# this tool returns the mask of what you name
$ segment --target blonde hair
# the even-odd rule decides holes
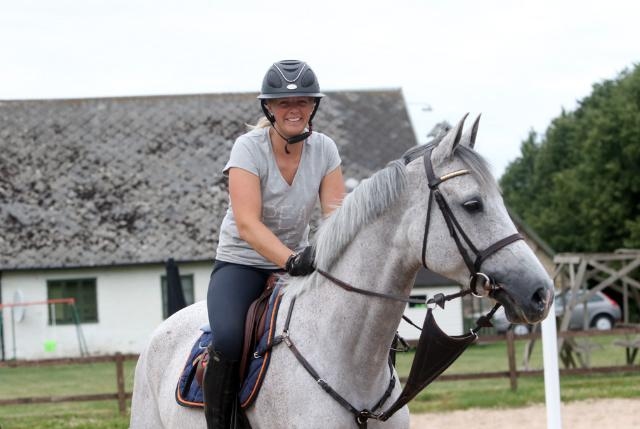
[[[255,125],[248,124],[244,124],[247,126],[248,131],[250,131],[256,129],[270,127],[272,123],[264,116],[259,119]]]

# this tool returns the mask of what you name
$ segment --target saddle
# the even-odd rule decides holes
[[[239,378],[244,382],[240,393],[241,404],[244,409],[251,404],[256,395],[266,371],[269,361],[269,352],[274,334],[277,310],[281,297],[278,284],[279,275],[273,273],[267,280],[264,291],[251,305],[246,315],[242,356],[239,367]],[[188,407],[203,407],[203,400],[201,388],[203,381],[204,371],[209,359],[208,346],[216,332],[211,332],[210,327],[205,327],[202,334],[196,342],[193,347],[182,372],[176,390],[176,399],[179,404]]]
[[[252,303],[248,311],[246,316],[243,348],[239,371],[240,371],[240,380],[244,380],[246,375],[249,361],[249,357],[253,355],[264,332],[268,316],[268,307],[271,296],[279,279],[279,275],[273,274],[268,277],[265,289],[259,298]]]

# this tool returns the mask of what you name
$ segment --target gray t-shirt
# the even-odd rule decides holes
[[[335,142],[324,134],[315,132],[305,141],[298,144],[304,144],[303,150],[298,169],[291,186],[284,180],[276,163],[267,127],[255,129],[239,137],[235,142],[228,162],[223,170],[226,175],[231,167],[241,168],[259,177],[262,201],[262,222],[289,248],[296,251],[308,245],[309,223],[314,208],[317,202],[321,182],[324,176],[336,169],[341,162]],[[216,259],[223,261],[266,268],[278,267],[258,253],[246,242],[240,238],[230,202],[229,207],[221,225]]]

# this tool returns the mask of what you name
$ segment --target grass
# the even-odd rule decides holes
[[[435,381],[416,397],[409,405],[413,413],[489,407],[515,407],[544,402],[544,382],[542,376],[518,378],[518,391],[511,391],[508,378],[455,381]],[[36,396],[58,396],[76,394],[111,393],[116,391],[115,363],[100,363],[96,364],[21,368],[0,368],[0,399]],[[116,401],[110,401],[34,404],[10,406],[0,406],[0,429],[59,429],[66,428],[119,429],[128,427],[128,416],[119,416]],[[640,398],[640,364],[637,370],[629,373],[597,374],[585,376],[562,376],[561,381],[561,395],[563,402],[588,399],[611,398]],[[504,371],[508,369],[506,347],[504,343],[472,345],[444,374],[453,374]],[[611,344],[616,337],[608,336],[590,339],[602,347],[593,351],[590,358],[592,366],[604,366],[625,365],[624,349]],[[397,367],[401,375],[408,375],[413,353],[398,354]],[[529,369],[542,369],[541,345],[537,342],[531,356]],[[127,392],[132,390],[134,362],[125,361],[125,380]],[[516,341],[517,368],[522,371],[525,341]]]
[[[435,381],[416,397],[409,405],[412,412],[441,411],[474,408],[507,407],[518,407],[538,403],[544,403],[545,397],[544,379],[541,375],[533,377],[519,377],[517,381],[518,388],[515,392],[511,390],[509,378],[451,381]],[[621,373],[562,376],[560,381],[561,397],[563,402],[588,399],[617,398],[640,398],[640,365],[637,365],[637,370],[629,373]],[[508,371],[506,343],[477,344],[470,347],[444,374],[455,374]],[[613,345],[613,341],[621,336],[602,336],[587,339],[596,344],[589,357],[591,367],[614,366],[626,365],[624,349]],[[539,370],[543,369],[542,346],[538,341],[534,346],[528,362],[528,370]],[[516,364],[519,371],[525,371],[524,358],[527,341],[519,340],[516,343]],[[414,353],[406,353],[398,356],[397,367],[400,374],[408,374]],[[585,337],[578,342],[588,341]]]
[[[129,427],[129,416],[119,416],[116,401],[97,401],[95,402],[71,402],[55,404],[40,404],[0,407],[0,429],[65,429],[69,428],[80,429],[125,429]]]
[[[39,396],[48,397],[70,395],[113,393],[117,392],[115,363],[96,363],[92,364],[82,364],[35,367],[0,368],[0,399],[9,399],[19,397],[32,397]],[[129,417],[119,415],[117,401],[71,402],[0,406],[0,429],[60,429],[64,428],[87,429],[113,429],[128,428]],[[135,361],[125,361],[125,387],[128,392],[132,391]]]

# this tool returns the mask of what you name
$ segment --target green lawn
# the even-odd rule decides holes
[[[518,391],[511,392],[509,378],[456,381],[436,381],[425,389],[410,405],[411,412],[452,410],[476,407],[514,407],[544,402],[544,382],[542,376],[518,378]],[[56,396],[76,394],[111,393],[116,392],[116,372],[114,363],[43,367],[17,368],[0,368],[0,399],[35,396]],[[0,406],[0,429],[107,428],[128,428],[128,417],[118,416],[117,401],[107,401]],[[640,364],[637,371],[605,375],[565,376],[561,377],[561,394],[563,402],[592,398],[633,397],[640,398]],[[506,345],[502,343],[472,345],[445,374],[508,371]],[[595,366],[624,365],[624,349],[612,345],[614,337],[606,336],[591,340],[603,346],[592,353],[590,362]],[[408,375],[413,352],[398,355],[397,366],[401,375]],[[530,369],[542,369],[541,345],[536,343],[530,361]],[[126,389],[132,391],[134,362],[129,360],[125,364]],[[516,341],[518,370],[523,370],[522,365],[525,341]]]

